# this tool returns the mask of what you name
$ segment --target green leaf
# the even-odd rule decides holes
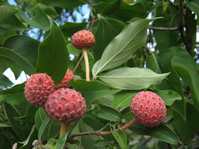
[[[64,149],[66,141],[68,137],[68,133],[65,134],[65,135],[58,139],[56,145],[56,149]]]
[[[121,4],[117,4],[117,11],[113,11],[111,8],[109,11],[109,15],[113,17],[117,18],[124,21],[129,21],[130,19],[139,18],[137,17],[141,18],[145,18],[145,15],[146,17],[149,11],[150,13],[150,9],[154,7],[151,7],[153,2],[152,0],[143,0],[143,2],[139,1],[134,1],[130,4],[127,4],[124,0],[119,3]]]
[[[165,51],[161,51],[158,55],[158,61],[161,68],[162,72],[171,72],[171,74],[167,77],[169,78],[165,81],[167,86],[166,88],[163,89],[172,89],[176,91],[181,94],[182,94],[182,90],[183,90],[180,78],[178,76],[172,68],[171,63],[172,58],[183,50],[180,49],[175,47],[171,47],[173,48],[165,49]]]
[[[12,88],[9,88],[5,90],[0,91],[0,102],[4,102],[8,103],[12,105],[20,105],[22,103],[26,102],[26,100],[24,96],[24,84],[20,84],[20,85],[13,86]]]
[[[187,6],[194,12],[198,15],[199,15],[199,1],[197,0],[192,0],[187,2]]]
[[[76,1],[72,0],[66,0],[68,1],[64,0],[56,0],[58,1],[50,0],[38,0],[38,1],[47,5],[52,5],[50,6],[65,8],[70,10],[82,4],[83,4],[82,0],[74,0]]]
[[[199,87],[199,83],[197,67],[195,62],[191,56],[183,49],[180,50],[182,51],[177,54],[179,55],[174,56],[172,59],[171,64],[174,71],[182,78],[184,82],[188,84],[188,85],[191,89],[193,101],[196,104],[194,104],[199,110],[199,91],[198,93]],[[186,62],[185,60],[184,58],[186,58]]]
[[[99,76],[99,78],[110,86],[114,88],[126,90],[137,90],[149,88],[152,85],[158,84],[159,83],[169,75],[169,73],[159,74],[156,73],[149,69],[143,68],[131,68],[126,67],[122,68],[119,68],[103,74]]]
[[[0,27],[5,28],[3,29],[15,30],[19,30],[23,28],[24,28],[24,26],[15,15],[17,13],[17,9],[14,7],[13,7],[6,5],[1,5],[0,8],[0,15],[1,13],[0,22]]]
[[[97,12],[100,14],[104,14],[108,12],[110,12],[110,10],[111,10],[118,5],[118,0],[110,0],[112,1],[108,0],[91,0],[90,3],[90,4],[95,10]]]
[[[18,106],[15,106],[5,103],[2,105],[4,106],[7,117],[12,127],[12,130],[15,134],[18,139],[18,141],[22,141],[28,136],[30,129],[31,131],[31,127],[33,123],[32,118],[34,114],[34,109],[28,105],[27,104],[22,104]]]
[[[120,121],[120,113],[113,109],[109,107],[105,106],[100,106],[100,108],[95,111],[95,115],[99,118],[109,121],[115,122]]]
[[[18,137],[23,137],[24,139],[25,135],[22,133],[20,132],[23,132],[23,127],[21,128],[22,125],[21,124],[18,118],[20,116],[18,112],[15,108],[15,107],[9,104],[5,103],[4,105],[6,113],[7,116],[10,123],[12,127],[12,129]]]
[[[41,107],[40,109],[38,109],[35,115],[35,121],[36,127],[38,130],[38,138],[44,140],[48,140],[49,138],[56,137],[58,134],[59,127],[59,123],[49,118],[45,112]]]
[[[135,94],[136,93],[122,92],[120,93],[119,93],[115,95],[113,100],[112,102],[112,106],[113,108],[118,110],[121,111],[127,108],[127,106],[128,108],[132,99]]]
[[[178,13],[178,11],[174,5],[169,5],[169,8],[168,6],[167,11],[163,11],[164,3],[165,2],[161,1],[157,5],[155,9],[156,16],[160,16],[165,18],[163,19],[158,19],[155,21],[154,21],[153,25],[158,27],[161,26],[168,27],[172,27],[176,26],[179,15],[172,15]],[[153,38],[154,37],[157,44],[156,48],[161,52],[167,52],[167,49],[173,46],[175,46],[179,45],[179,32],[175,31],[168,31],[154,30]]]
[[[120,33],[120,31],[124,28],[125,24],[125,23],[119,20],[112,18],[108,17],[104,17],[100,15],[99,15],[96,23],[92,26],[92,30],[94,34],[96,39],[96,43],[95,44],[92,48],[94,53],[95,58],[98,59],[100,58],[104,50],[104,49],[108,44],[116,35]],[[106,33],[108,32],[109,34]]]
[[[146,60],[146,64],[147,68],[148,68],[154,71],[154,72],[161,73],[161,68],[160,70],[159,64],[156,57],[155,53],[149,53],[148,55],[147,53]]]
[[[31,26],[39,28],[43,30],[48,30],[50,26],[50,19],[49,21],[48,17],[40,4],[38,4],[34,6],[29,9],[26,10],[28,11],[22,11],[20,15],[21,17],[25,22],[26,23]]]
[[[161,125],[157,127],[153,128],[147,128],[140,125],[136,125],[130,129],[134,130],[133,131],[139,134],[144,135],[148,135],[158,139],[161,141],[165,142],[170,144],[177,145],[179,140],[178,137],[174,131],[167,126],[165,125]]]
[[[45,129],[46,129],[48,124],[50,121],[50,120],[47,116],[42,123],[39,129],[38,134],[38,138],[41,140],[43,133],[44,135]]]
[[[128,149],[128,139],[126,134],[122,131],[113,131],[112,134],[115,139],[118,143],[121,149]]]
[[[22,57],[28,61],[34,66],[36,65],[37,56],[38,54],[38,50],[39,42],[27,36],[21,35],[16,35],[18,36],[14,36],[6,40],[4,44],[5,47],[12,49],[17,53],[22,56]]]
[[[12,85],[14,84],[6,77],[2,75],[0,77],[0,91],[6,88],[11,86]],[[0,98],[1,98],[1,97],[0,96]]]
[[[84,80],[76,80],[72,82],[71,83],[72,87],[81,92],[85,98],[87,102],[87,104],[90,104],[97,101],[98,100],[110,98],[113,98],[113,96],[117,91],[118,93],[118,90],[114,90],[107,86],[103,83],[99,81],[90,81],[88,82]]]
[[[0,73],[3,73],[7,68],[11,68],[14,73],[18,75],[22,72],[20,71],[24,71],[29,74],[33,73],[35,70],[35,69],[32,64],[31,64],[25,59],[16,53],[14,50],[2,47],[0,47]]]
[[[141,48],[145,45],[146,39],[146,29],[147,31],[149,21],[144,19],[138,19],[130,24],[118,35],[113,39],[105,49],[102,55],[101,59],[96,62],[92,70],[92,72],[95,79],[98,73],[108,70],[117,67],[126,62],[131,58],[132,58],[133,53],[140,48]]]
[[[66,37],[68,37],[72,36],[72,34],[82,29],[86,28],[86,23],[78,23],[74,22],[76,23],[72,22],[66,22],[62,27],[61,25],[61,29]]]
[[[187,102],[177,102],[173,108],[172,107],[173,119],[171,123],[174,129],[184,143],[189,144],[192,139],[192,138],[195,134],[195,133],[199,131],[199,122],[198,117],[199,113],[198,109],[194,107],[194,105]]]
[[[171,106],[176,100],[182,100],[182,97],[176,92],[172,90],[161,90],[157,92],[162,98],[165,102],[167,106]]]
[[[57,25],[53,24],[51,27],[50,32],[44,41],[40,44],[39,48],[39,52],[37,64],[37,71],[40,72],[45,72],[49,74],[56,82],[60,81],[63,77],[65,73],[67,65],[68,55],[66,48],[66,42],[62,33]]]

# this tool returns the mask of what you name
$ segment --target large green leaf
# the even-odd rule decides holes
[[[96,62],[92,70],[93,76],[96,77],[99,73],[119,66],[127,61],[131,58],[132,58],[133,53],[140,48],[141,48],[145,45],[146,39],[146,32],[148,25],[149,21],[144,19],[139,19],[129,24],[120,34],[115,37],[105,49],[105,50],[102,55],[101,59]]]
[[[188,85],[191,89],[192,95],[193,100],[195,104],[194,104],[199,110],[199,91],[198,93],[199,88],[199,84],[198,73],[196,64],[191,56],[183,49],[181,49],[181,52],[180,52],[175,56],[172,58],[171,64],[174,71],[182,77],[183,81],[188,84]],[[185,59],[186,57],[186,61]]]
[[[125,25],[122,21],[112,18],[108,17],[104,17],[99,15],[98,18],[97,22],[92,26],[92,30],[95,36],[96,40],[96,44],[91,48],[95,51],[94,52],[95,59],[99,59],[101,57],[101,53],[102,55],[104,49],[113,38],[122,30]],[[108,31],[108,35],[107,33]]]
[[[103,74],[99,76],[99,78],[110,86],[114,88],[126,90],[137,90],[149,88],[152,85],[158,84],[159,83],[169,75],[169,73],[158,74],[149,69],[145,68],[135,68],[126,67],[122,68],[119,68],[109,72]]]
[[[148,135],[158,139],[161,141],[165,142],[170,144],[177,145],[179,141],[179,139],[175,132],[167,126],[166,125],[162,125],[154,128],[147,128],[140,125],[136,125],[132,127],[132,130],[137,133],[143,135]]]
[[[17,53],[20,55],[25,59],[31,63],[31,64],[35,66],[36,64],[37,57],[38,53],[38,50],[39,42],[29,37],[22,35],[16,35],[18,36],[14,36],[10,38],[5,41],[4,46],[12,49]]]
[[[14,50],[2,47],[0,49],[0,73],[3,73],[6,69],[10,67],[15,74],[18,75],[22,72],[20,71],[24,71],[29,74],[33,73],[35,70],[35,69],[31,63],[30,63],[25,59],[14,51]]]
[[[39,48],[39,52],[37,64],[37,71],[40,72],[45,72],[49,74],[56,82],[60,81],[63,77],[65,73],[67,65],[68,58],[68,54],[66,48],[66,42],[62,33],[57,25],[53,24],[51,27],[50,32],[44,41],[40,44]]]

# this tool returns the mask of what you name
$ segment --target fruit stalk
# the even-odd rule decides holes
[[[66,133],[69,127],[69,124],[61,123],[60,124],[60,137],[64,136]]]
[[[88,55],[88,50],[84,48],[83,51],[84,60],[86,69],[86,81],[90,81],[90,69]]]

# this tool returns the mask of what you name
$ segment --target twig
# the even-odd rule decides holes
[[[70,136],[69,140],[74,140],[74,138],[82,136],[88,136],[93,135],[100,136],[104,136],[112,134],[112,132],[119,131],[120,130],[124,130],[132,126],[135,121],[133,120],[132,120],[128,122],[118,128],[118,129],[106,131],[97,131],[89,132],[85,132],[74,134]]]
[[[149,29],[153,30],[166,31],[177,31],[178,29],[178,27],[160,27],[150,26]]]

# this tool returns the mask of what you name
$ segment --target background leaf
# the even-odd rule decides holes
[[[140,126],[136,125],[138,126],[131,127],[133,128],[131,129],[137,133],[144,135],[148,135],[158,139],[165,142],[175,145],[178,143],[178,137],[173,130],[168,127],[164,125],[159,126],[159,127],[154,128],[150,129],[152,128],[146,128],[142,126],[138,125]]]
[[[22,35],[19,35],[11,37],[5,41],[4,46],[11,49],[15,49],[13,50],[20,55],[25,59],[28,61],[34,66],[36,65],[36,62],[38,54],[38,50],[39,42],[27,36]]]
[[[176,100],[182,100],[182,97],[176,92],[172,90],[161,90],[157,92],[162,98],[165,102],[167,106],[171,106]]]
[[[24,71],[29,74],[33,73],[35,70],[35,69],[31,63],[30,63],[25,59],[19,55],[15,52],[14,51],[14,50],[2,47],[0,49],[0,73],[3,73],[7,68],[11,68],[13,72],[17,75],[18,75],[22,72],[20,71]]]

